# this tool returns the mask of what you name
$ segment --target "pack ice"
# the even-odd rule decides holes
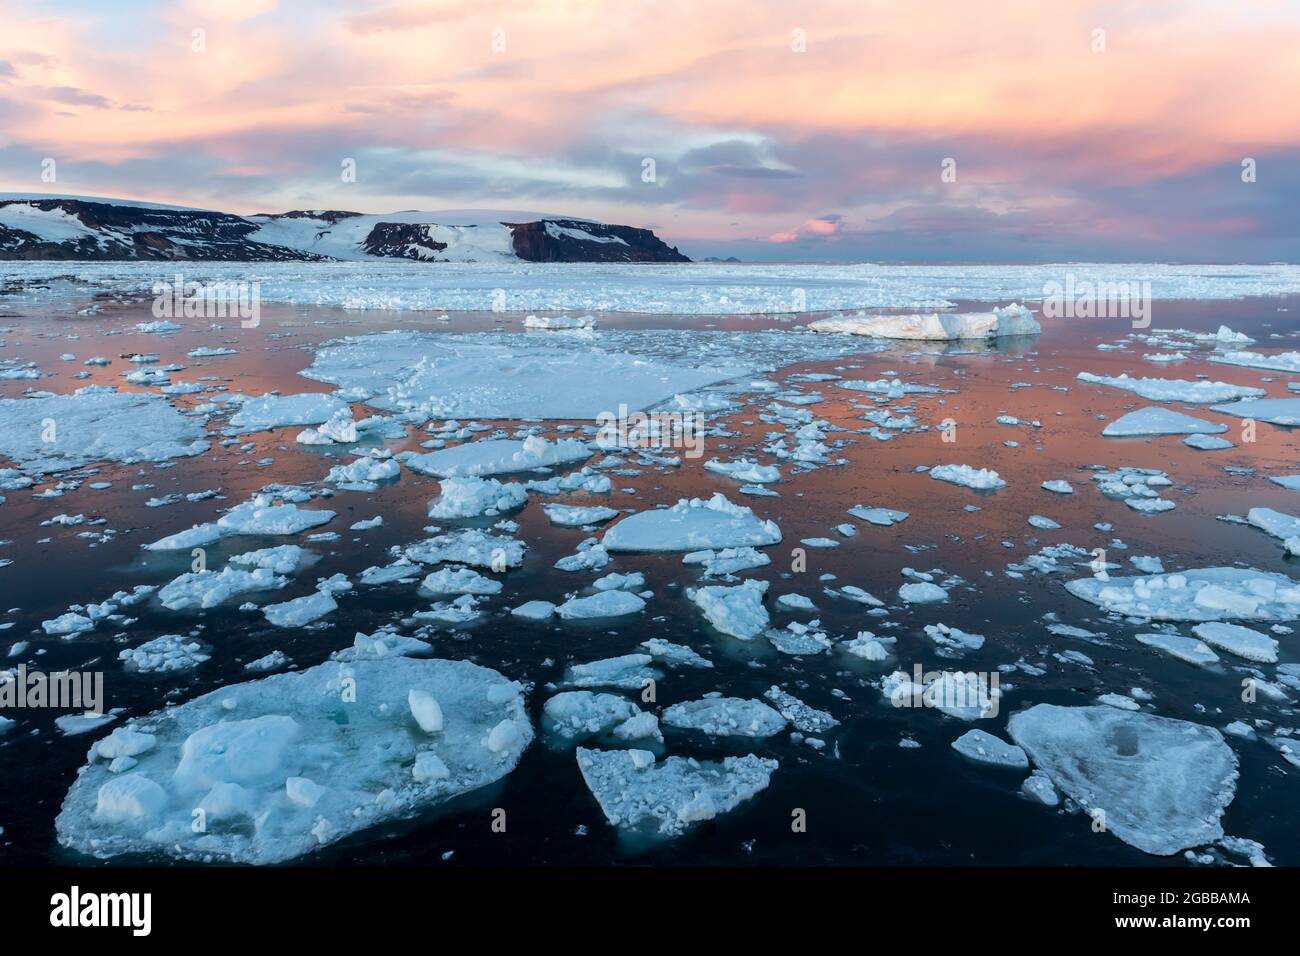
[[[61,845],[102,859],[128,853],[162,854],[192,860],[263,864],[287,861],[394,818],[403,817],[499,780],[514,768],[533,735],[518,686],[495,671],[468,662],[398,657],[341,664],[334,662],[221,689],[122,726],[93,745],[64,802],[55,827]]]
[[[162,397],[149,394],[123,393],[92,386],[67,395],[52,395],[21,399],[0,399],[0,452],[31,473],[56,473],[100,461],[113,461],[126,463],[155,462],[201,454],[210,448],[202,426],[183,416]]]
[[[674,507],[641,512],[624,518],[604,534],[602,543],[608,551],[685,551],[761,546],[779,543],[783,539],[775,521],[758,519],[749,508],[732,503],[721,493],[716,493],[709,499],[680,499]]]
[[[579,341],[571,336],[511,336],[508,345],[484,335],[466,336],[402,331],[347,338],[317,350],[312,366],[301,373],[306,377],[366,393],[366,404],[389,411],[417,411],[434,418],[527,418],[593,420],[602,412],[619,408],[642,409],[703,386],[744,374],[748,367],[717,364],[698,368],[602,347],[603,337],[594,334]]]
[[[1252,569],[1212,567],[1174,573],[1129,577],[1088,577],[1066,582],[1065,587],[1077,597],[1110,611],[1128,616],[1158,620],[1203,622],[1237,619],[1268,621],[1285,621],[1300,618],[1300,586],[1284,575]]]
[[[1190,722],[1105,706],[1068,707],[1041,703],[1009,718],[1008,733],[1059,789],[1089,812],[1104,811],[1105,829],[1132,846],[1154,855],[1170,855],[1189,847],[1213,843],[1224,837],[1219,817],[1234,797],[1237,778],[1237,758],[1218,730]]]

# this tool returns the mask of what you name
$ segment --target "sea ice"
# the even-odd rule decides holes
[[[611,508],[600,506],[573,506],[557,504],[545,504],[541,507],[551,523],[563,527],[581,527],[605,522],[617,516],[619,512]]]
[[[700,607],[709,623],[722,633],[747,641],[753,639],[769,626],[770,620],[768,613],[762,602],[769,585],[768,581],[746,580],[740,585],[733,587],[716,585],[686,589],[687,597]]]
[[[993,469],[976,469],[966,464],[946,464],[932,467],[928,473],[931,478],[977,490],[995,490],[1005,487],[1007,483]]]
[[[528,494],[523,485],[513,482],[504,484],[493,478],[467,477],[444,478],[440,483],[441,494],[430,503],[428,513],[429,518],[442,519],[472,518],[487,515],[492,516],[522,507],[527,502]]]
[[[184,416],[159,396],[136,393],[120,393],[92,386],[69,395],[48,395],[19,399],[0,399],[0,452],[29,474],[56,473],[104,460],[132,464],[140,462],[162,462],[172,458],[196,456],[211,447],[200,424]]]
[[[269,394],[246,400],[229,420],[227,434],[237,435],[292,426],[319,425],[339,415],[347,415],[349,411],[347,403],[333,395],[322,393],[303,393],[287,396]]]
[[[1236,619],[1266,621],[1285,621],[1300,618],[1300,586],[1284,575],[1256,570],[1230,567],[1210,567],[1160,575],[1128,577],[1088,577],[1066,582],[1065,586],[1075,596],[1113,612],[1132,617],[1173,621],[1214,621]]]
[[[1234,796],[1237,778],[1237,758],[1218,730],[1185,721],[1102,706],[1067,707],[1042,703],[1010,717],[1008,733],[1060,790],[1091,814],[1103,810],[1105,829],[1136,848],[1155,855],[1171,855],[1189,847],[1212,843],[1224,836],[1219,818]]]
[[[952,748],[974,761],[1001,767],[1028,768],[1028,758],[1022,748],[1008,743],[993,735],[978,729],[971,729],[951,743]]]
[[[787,721],[776,711],[759,700],[717,696],[710,696],[702,699],[678,703],[665,708],[661,716],[661,723],[679,729],[693,730],[716,736],[768,737],[778,733],[785,728]]]
[[[750,546],[761,547],[781,542],[781,532],[774,521],[758,519],[749,508],[731,503],[722,493],[716,493],[709,499],[682,499],[671,508],[645,511],[628,516],[609,529],[603,536],[602,543],[609,551],[685,551]]]
[[[815,332],[842,333],[882,338],[939,341],[969,339],[982,339],[1004,336],[1038,334],[1042,329],[1029,310],[1017,303],[985,313],[934,313],[926,315],[844,316],[813,321],[808,327]]]
[[[337,603],[331,593],[325,590],[319,590],[311,594],[280,603],[264,606],[263,611],[268,622],[278,627],[291,628],[301,627],[331,613],[337,609]]]
[[[1205,380],[1190,380],[1155,378],[1132,378],[1125,374],[1117,376],[1103,376],[1081,371],[1077,377],[1082,382],[1104,385],[1131,392],[1149,401],[1176,402],[1191,404],[1227,402],[1238,399],[1261,397],[1268,393],[1263,389]]]
[[[619,590],[611,590],[584,597],[573,598],[558,606],[556,612],[562,619],[586,619],[616,617],[639,612],[644,609],[646,602],[635,594]]]
[[[1107,437],[1131,437],[1188,434],[1218,434],[1227,430],[1227,426],[1156,406],[1148,406],[1124,415],[1106,426],[1101,434]]]
[[[1247,660],[1264,663],[1277,663],[1278,641],[1258,631],[1238,625],[1220,622],[1205,622],[1195,626],[1192,631],[1207,644]]]
[[[1211,410],[1243,419],[1253,419],[1287,427],[1300,427],[1300,398],[1286,398],[1284,399],[1266,399],[1246,400],[1212,406]]]
[[[1220,659],[1207,645],[1198,640],[1173,633],[1156,632],[1152,633],[1140,633],[1135,636],[1138,642],[1156,649],[1185,662],[1199,666],[1215,663]]]
[[[771,774],[779,767],[777,761],[751,755],[724,758],[721,762],[710,762],[675,756],[657,762],[650,751],[603,750],[577,749],[577,759],[583,778],[611,825],[630,831],[652,833],[662,837],[679,836],[692,824],[714,818],[743,804],[768,786]]]
[[[219,689],[178,706],[168,707],[123,728],[154,738],[154,744],[133,754],[137,762],[129,774],[115,774],[97,743],[69,791],[55,826],[62,845],[100,859],[138,852],[203,861],[270,864],[293,859],[358,832],[490,784],[511,772],[533,735],[518,688],[495,671],[466,662],[396,658],[334,662]],[[420,734],[407,703],[413,689],[437,699],[446,720],[439,735]],[[444,775],[420,775],[412,772],[423,753],[433,753],[449,771]],[[193,826],[201,809],[204,827]]]
[[[503,439],[486,439],[422,454],[405,453],[396,457],[415,472],[441,478],[492,475],[534,470],[587,459],[591,454],[584,442],[563,437],[554,443],[534,434],[523,440]]]

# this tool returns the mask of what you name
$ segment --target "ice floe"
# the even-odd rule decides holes
[[[226,687],[130,723],[95,744],[65,800],[56,824],[60,844],[101,859],[131,853],[164,855],[193,860],[267,864],[293,859],[360,831],[490,784],[511,772],[533,736],[518,687],[495,671],[466,662],[401,658],[332,663]],[[436,699],[444,719],[441,731],[431,734],[421,731],[408,703],[413,690]],[[135,761],[127,772],[113,772],[112,762],[125,754]],[[446,772],[429,773],[431,766],[434,757]]]
[[[827,333],[840,333],[880,338],[937,341],[992,338],[1005,336],[1038,334],[1042,329],[1030,310],[1016,303],[987,313],[934,313],[921,315],[845,316],[817,320],[808,325],[812,331]]]
[[[1189,434],[1218,434],[1227,430],[1227,426],[1201,419],[1168,409],[1155,406],[1148,406],[1124,415],[1107,425],[1101,433],[1107,437],[1132,437]]]
[[[1237,778],[1237,758],[1218,730],[1185,721],[1102,706],[1068,707],[1040,704],[1012,716],[1007,727],[1012,738],[1052,783],[1122,841],[1153,855],[1170,855],[1187,848],[1212,843],[1223,837],[1220,816],[1234,797]]]
[[[758,519],[749,508],[731,503],[722,493],[716,493],[709,499],[681,499],[671,508],[644,511],[624,518],[604,534],[601,542],[608,551],[687,551],[748,546],[765,546],[781,542],[781,532],[774,521]]]
[[[156,462],[199,455],[211,447],[199,422],[182,415],[162,397],[90,387],[69,395],[50,395],[19,399],[0,399],[0,452],[29,474],[58,473],[99,461],[111,461],[127,463]]]
[[[701,609],[706,619],[720,632],[742,640],[752,640],[768,627],[770,620],[767,610],[763,605],[763,598],[769,588],[769,581],[747,580],[735,587],[715,585],[686,589],[687,597]]]
[[[637,750],[595,750],[579,748],[576,756],[584,780],[610,824],[633,833],[663,837],[678,837],[693,824],[713,819],[738,807],[766,788],[778,761],[755,756],[727,757],[718,762],[675,756],[657,762],[652,752]]]
[[[404,453],[395,457],[413,471],[441,478],[492,475],[534,470],[587,459],[592,455],[584,443],[573,439],[563,438],[553,443],[535,434],[523,440],[505,439],[486,439],[422,454]]]
[[[1132,378],[1125,374],[1117,376],[1104,376],[1081,371],[1077,376],[1078,380],[1089,383],[1103,385],[1131,392],[1149,401],[1178,402],[1190,404],[1227,402],[1238,399],[1260,397],[1266,394],[1265,389],[1204,380],[1193,381],[1176,379],[1152,378]]]
[[[717,696],[710,696],[702,699],[673,704],[662,711],[661,721],[664,725],[678,729],[693,730],[715,736],[769,737],[784,729],[788,722],[781,714],[759,700]]]
[[[1089,577],[1066,582],[1066,588],[1077,597],[1111,611],[1132,617],[1174,621],[1208,621],[1233,620],[1285,621],[1300,618],[1300,585],[1283,575],[1259,570],[1228,567],[1210,567],[1160,575],[1128,577]]]

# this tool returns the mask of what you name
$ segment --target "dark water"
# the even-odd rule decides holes
[[[1264,479],[1300,470],[1295,433],[1261,424],[1257,442],[1224,452],[1196,453],[1176,439],[1102,440],[1102,422],[1144,402],[1128,393],[1075,383],[1077,371],[1261,383],[1276,397],[1287,394],[1282,374],[1191,361],[1166,367],[1139,359],[1153,347],[1097,351],[1130,331],[1126,322],[1092,320],[1049,327],[1041,337],[988,350],[927,354],[911,348],[783,368],[771,378],[814,371],[873,379],[889,372],[960,391],[901,399],[921,422],[958,421],[957,442],[944,444],[936,430],[879,443],[864,435],[833,433],[848,464],[797,474],[784,465],[779,498],[748,498],[695,462],[613,479],[615,491],[590,502],[639,509],[720,490],[780,524],[785,542],[769,550],[774,564],[743,575],[773,581],[769,598],[793,590],[817,602],[824,630],[838,638],[866,629],[897,638],[896,659],[873,665],[839,653],[801,658],[782,656],[761,639],[746,645],[709,630],[682,592],[697,577],[674,555],[619,555],[605,571],[642,571],[655,595],[642,616],[599,623],[530,624],[509,617],[508,609],[530,599],[560,600],[594,578],[550,567],[588,535],[548,525],[537,500],[515,515],[528,554],[479,622],[434,638],[435,655],[473,660],[533,685],[528,704],[534,719],[566,664],[628,653],[649,636],[689,644],[716,662],[715,670],[667,669],[658,689],[661,707],[713,691],[755,698],[774,683],[841,720],[821,753],[781,735],[754,743],[704,739],[665,728],[668,752],[706,757],[755,752],[781,761],[770,787],[747,805],[668,844],[631,848],[606,824],[568,749],[550,749],[540,735],[515,771],[497,786],[422,817],[359,835],[302,861],[325,864],[425,863],[474,864],[1171,864],[1089,829],[1087,817],[1030,804],[1017,794],[1024,772],[970,765],[948,746],[970,726],[932,711],[890,708],[872,683],[894,668],[950,668],[921,630],[937,621],[986,635],[985,647],[960,659],[960,669],[990,671],[1023,657],[1048,669],[1043,677],[1007,673],[1000,715],[977,726],[1001,735],[1010,712],[1036,702],[1086,704],[1099,694],[1145,687],[1157,713],[1216,725],[1259,716],[1294,725],[1290,709],[1242,702],[1230,656],[1217,668],[1197,669],[1149,651],[1131,639],[1141,628],[1114,624],[1063,589],[1071,573],[1009,579],[1002,569],[1051,543],[1101,548],[1117,536],[1130,546],[1109,556],[1158,555],[1168,570],[1236,562],[1295,575],[1276,543],[1256,530],[1222,523],[1215,516],[1261,505],[1295,513],[1300,497]],[[42,501],[14,491],[0,510],[0,556],[16,560],[0,573],[3,646],[29,639],[42,669],[105,670],[108,705],[134,717],[247,677],[241,665],[280,647],[300,668],[316,664],[353,639],[429,606],[409,585],[358,589],[317,629],[282,631],[230,606],[196,615],[143,606],[121,641],[103,629],[71,642],[43,636],[39,621],[136,584],[160,584],[188,568],[188,554],[141,557],[140,544],[209,519],[271,482],[313,483],[350,454],[296,445],[294,428],[251,436],[256,451],[220,447],[171,467],[105,465],[64,498]],[[329,390],[294,373],[311,363],[307,347],[339,335],[401,327],[459,331],[497,327],[503,315],[463,314],[437,324],[424,315],[264,307],[262,327],[155,336],[103,334],[152,318],[143,305],[86,317],[68,313],[1,318],[4,358],[29,360],[58,375],[35,382],[1,382],[0,395],[13,398],[30,386],[62,393],[92,382],[121,385],[122,352],[149,351],[189,367],[173,380],[212,375],[247,393]],[[66,738],[53,727],[54,712],[27,711],[0,744],[0,863],[80,862],[55,844],[52,822],[94,735]],[[305,545],[320,556],[275,601],[307,593],[316,578],[387,562],[386,548],[419,539],[437,483],[404,470],[400,481],[373,494],[340,492],[328,503],[340,541]],[[1225,832],[1262,841],[1274,862],[1300,864],[1295,818],[1300,774],[1265,743],[1229,739],[1242,764],[1237,796],[1224,817]],[[1258,339],[1258,348],[1295,347],[1295,301],[1157,302],[1157,326],[1211,331],[1223,322]],[[962,576],[947,604],[894,609],[887,618],[870,617],[860,605],[822,595],[823,573],[892,601],[904,566]],[[1100,496],[1081,465],[1155,467],[1170,472],[1176,511],[1147,517]],[[179,676],[132,675],[120,671],[118,650],[199,624],[213,660]],[[753,329],[790,326],[783,318],[618,316],[602,319],[603,327]],[[705,457],[749,455],[776,426],[757,420],[762,396],[725,419],[734,437],[709,441]],[[995,468],[1010,485],[995,495],[978,495],[913,472],[944,461]],[[812,412],[834,424],[860,430],[871,397],[823,383],[791,385],[826,397]],[[118,537],[100,545],[76,537],[84,528],[38,527],[53,514],[105,516]],[[858,523],[860,532],[833,550],[807,549],[807,570],[792,571],[792,548],[842,522]],[[845,514],[856,503],[907,510],[912,518],[890,529],[864,525]],[[1049,635],[1041,618],[1050,611],[1068,624],[1108,633],[1111,647]],[[146,497],[220,487],[226,499],[146,509]],[[240,538],[213,549],[208,560],[291,540]],[[189,360],[188,349],[227,343],[241,350],[237,356]],[[86,381],[71,378],[91,354],[115,359]],[[1094,659],[1091,669],[1056,661],[1051,655],[1073,648]],[[1052,477],[1072,481],[1076,495],[1050,495],[1038,486]],[[1299,634],[1281,637],[1280,660],[1300,660]],[[1063,530],[1040,532],[1025,523],[1034,512],[1057,519]],[[997,425],[1001,413],[1043,422],[1041,430]],[[357,534],[348,524],[382,514],[384,527]],[[507,833],[489,828],[494,806],[508,810]],[[807,833],[791,832],[793,809],[807,811]],[[425,435],[415,430],[392,450],[416,448]],[[774,624],[810,618],[773,609]],[[1254,477],[1228,474],[1225,465],[1259,469]],[[128,491],[138,481],[157,485],[146,494]]]

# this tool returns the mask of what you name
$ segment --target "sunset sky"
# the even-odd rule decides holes
[[[649,227],[690,255],[772,260],[1035,261],[1097,259],[1230,262],[1300,260],[1300,3],[1295,0],[825,0],[435,0],[401,3],[368,0],[0,0],[0,191],[112,196],[254,213],[307,207],[363,211],[483,207],[568,214]],[[45,158],[57,160],[57,183],[40,181]],[[356,160],[356,182],[341,181],[341,162]],[[1243,182],[1245,159],[1253,160],[1256,182]],[[654,161],[654,181],[642,180],[647,158]]]

